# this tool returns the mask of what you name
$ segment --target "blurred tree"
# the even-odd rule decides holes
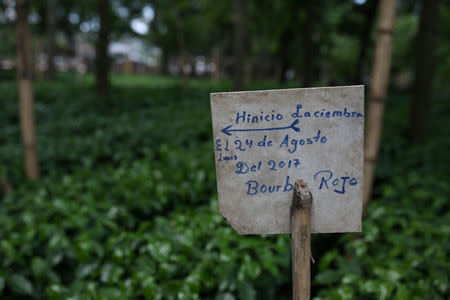
[[[448,38],[450,35],[450,5],[449,1],[441,1],[439,8],[439,16],[438,21],[439,23],[437,27],[439,28],[436,46],[436,59],[435,57],[436,62],[440,62],[435,64],[435,82],[439,88],[443,88],[448,87],[448,83],[450,76],[450,43]]]
[[[39,170],[36,146],[35,121],[34,112],[34,99],[32,87],[32,82],[33,66],[31,52],[31,42],[30,27],[28,22],[28,18],[30,9],[30,0],[16,0],[16,13],[17,17],[16,24],[17,56],[18,66],[17,66],[20,109],[20,117],[24,150],[24,165],[26,174],[28,178],[35,179],[39,178]]]
[[[319,17],[317,25],[318,43],[317,55],[319,55],[318,64],[320,67],[319,72],[322,84],[345,85],[349,84],[352,80],[354,69],[358,55],[358,44],[364,22],[363,10],[356,4],[352,1],[323,1],[320,6]]]
[[[299,55],[297,46],[300,26],[300,15],[301,7],[300,2],[291,0],[281,1],[260,0],[260,1],[250,1],[248,16],[248,39],[251,44],[249,51],[255,66],[255,74],[261,77],[271,77],[281,83],[285,81],[288,68],[294,66],[294,63]],[[277,20],[276,24],[267,20]]]
[[[365,144],[364,173],[363,210],[366,209],[371,195],[375,168],[379,147],[381,132],[383,123],[384,107],[389,79],[389,73],[391,60],[392,38],[392,34],[395,20],[396,8],[396,0],[381,0],[378,9],[378,19],[377,34],[375,54],[372,70],[369,98],[369,115],[367,121]]]
[[[391,74],[413,74],[414,70],[414,44],[417,32],[418,24],[418,17],[417,13],[414,9],[406,13],[403,9],[403,13],[398,12],[398,16],[396,19],[395,29],[393,34],[392,57]]]
[[[371,38],[371,34],[375,18],[376,12],[376,8],[379,0],[367,0],[363,7],[364,23],[360,34],[359,43],[359,52],[352,80],[354,84],[359,84],[363,83],[364,79],[364,68],[368,50],[370,44]]]
[[[3,58],[9,58],[15,55],[16,51],[16,37],[14,27],[15,23],[13,22],[7,21],[6,10],[11,8],[4,3],[0,1],[0,18],[4,20],[0,27],[0,38],[1,42],[0,51],[0,56]]]
[[[235,0],[234,5],[234,15],[233,19],[234,23],[233,56],[234,63],[233,64],[233,90],[242,90],[244,87],[244,45],[246,41],[245,36],[245,26],[247,15],[247,0]]]
[[[279,40],[278,50],[276,55],[280,65],[279,67],[280,69],[278,74],[278,79],[277,79],[279,83],[284,83],[286,80],[286,74],[291,64],[290,51],[292,46],[292,42],[294,39],[294,30],[295,26],[290,25],[294,23],[294,20],[293,20],[298,12],[296,9],[288,10],[288,19],[287,26],[283,26]],[[298,3],[296,0],[294,3]]]
[[[185,42],[184,27],[184,20],[182,11],[183,7],[179,5],[175,5],[174,10],[175,29],[176,37],[178,48],[179,55],[178,64],[178,68],[181,76],[183,80],[183,85],[186,86],[188,77],[184,69],[186,63],[187,57],[187,51]]]
[[[4,195],[7,196],[13,193],[14,191],[10,183],[6,177],[0,177],[0,185],[2,188]]]
[[[96,91],[98,96],[103,97],[109,95],[110,83],[110,60],[108,51],[110,34],[111,26],[111,8],[109,0],[97,0],[97,12],[100,21],[100,25],[96,43],[96,68],[95,72],[96,78]]]
[[[415,72],[415,79],[413,89],[413,100],[411,108],[410,127],[410,134],[414,143],[418,143],[423,141],[427,134],[429,123],[432,99],[432,87],[435,63],[434,59],[436,39],[436,28],[438,16],[438,10],[439,0],[422,0],[421,5],[419,29],[417,34],[416,47]]]
[[[151,42],[161,48],[161,72],[165,74],[169,72],[169,65],[170,59],[178,58],[178,60],[184,60],[186,65],[193,64],[192,55],[202,55],[215,53],[216,57],[225,52],[230,44],[228,31],[231,23],[230,0],[221,1],[205,0],[194,1],[190,0],[173,1],[161,0],[153,0],[152,5],[155,12],[155,17],[152,23],[148,36]],[[192,74],[195,68],[191,68]]]
[[[169,74],[169,60],[170,56],[175,52],[176,46],[176,41],[174,32],[175,30],[175,24],[170,16],[170,5],[169,1],[162,1],[154,0],[153,3],[153,8],[155,12],[154,20],[151,25],[151,29],[149,33],[150,40],[161,48],[161,59],[160,63],[161,69],[161,73],[167,75]]]
[[[302,84],[303,87],[311,87],[314,80],[314,69],[316,60],[317,48],[314,40],[314,36],[318,33],[315,32],[315,24],[317,20],[318,1],[310,0],[305,0],[304,4],[305,6],[305,11],[306,15],[304,23],[303,38],[303,46],[304,50],[302,64],[302,75],[303,79]]]
[[[46,12],[47,28],[47,66],[46,79],[54,79],[55,66],[54,62],[55,50],[56,20],[56,12],[57,0],[47,0],[47,8]]]
[[[75,37],[80,31],[80,24],[86,20],[88,13],[90,9],[84,1],[63,0],[65,1],[56,1],[56,5],[55,12],[57,15],[56,23],[57,25],[56,31],[60,31],[64,36],[67,43],[66,46],[66,53],[70,56],[74,56],[76,46]],[[50,1],[55,1],[53,0],[47,0]]]

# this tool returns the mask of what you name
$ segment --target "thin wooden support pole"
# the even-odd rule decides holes
[[[369,106],[365,142],[364,172],[363,199],[363,215],[370,200],[374,179],[376,162],[378,155],[382,130],[385,102],[389,79],[389,73],[391,62],[392,34],[394,27],[397,0],[382,0],[379,2],[378,23],[378,27],[373,66],[372,71],[369,98]]]
[[[17,17],[16,26],[17,48],[17,57],[18,63],[17,68],[18,78],[20,117],[23,144],[24,148],[24,162],[25,172],[28,178],[33,179],[39,178],[39,169],[36,142],[34,107],[34,100],[32,82],[32,78],[33,68],[31,54],[31,35],[28,21],[28,17],[30,9],[30,0],[16,0],[16,11]]]
[[[291,245],[292,267],[293,297],[294,300],[310,300],[310,269],[311,245],[310,241],[311,231],[311,215],[312,195],[306,182],[302,180],[297,180],[294,185],[294,194],[291,209]]]

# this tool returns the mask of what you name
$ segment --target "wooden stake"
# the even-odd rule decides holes
[[[310,300],[310,260],[311,252],[310,248],[311,222],[311,214],[312,196],[309,190],[308,184],[302,180],[297,180],[294,185],[294,194],[291,209],[291,245],[292,267],[293,297],[294,300]]]
[[[379,146],[382,127],[386,94],[389,80],[389,72],[391,63],[392,34],[395,18],[396,4],[396,0],[381,0],[379,5],[378,20],[378,29],[375,50],[375,54],[372,72],[369,99],[369,114],[367,122],[365,145],[364,172],[363,212],[365,211],[371,195],[375,169]]]

